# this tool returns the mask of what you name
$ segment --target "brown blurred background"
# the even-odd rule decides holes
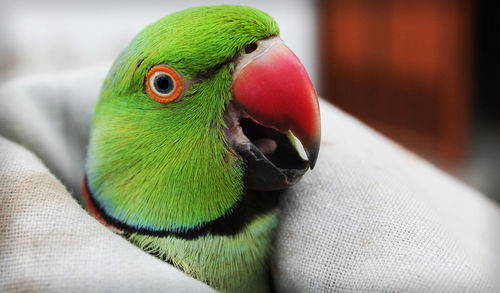
[[[167,14],[191,6],[228,3],[254,6],[267,12],[277,20],[281,29],[281,36],[302,61],[318,88],[319,94],[334,104],[489,196],[500,201],[500,56],[499,39],[500,1],[444,0],[315,0],[237,0],[229,1],[207,0],[177,1],[162,0],[122,1],[102,1],[25,0],[21,1],[0,1],[0,83],[30,75],[47,74],[57,71],[92,66],[108,66],[133,37],[146,25]]]
[[[318,2],[320,46],[320,94],[339,107],[391,138],[428,159],[442,168],[463,179],[492,197],[500,200],[500,95],[499,28],[500,10],[497,1],[406,0],[363,1],[357,0],[348,1],[322,0]]]

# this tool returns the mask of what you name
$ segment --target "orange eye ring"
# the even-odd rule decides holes
[[[161,103],[167,103],[171,102],[175,100],[180,96],[183,91],[183,84],[181,79],[178,73],[174,69],[167,65],[157,65],[150,69],[146,76],[146,87],[149,94],[157,101]]]

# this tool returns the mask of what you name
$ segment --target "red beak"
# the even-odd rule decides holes
[[[233,95],[236,102],[240,104],[253,120],[261,125],[275,129],[281,132],[291,131],[301,142],[307,155],[311,169],[314,167],[319,150],[321,134],[320,115],[317,94],[310,78],[302,64],[293,52],[277,36],[269,39],[257,41],[251,53],[244,54],[238,59],[234,75],[233,88]]]

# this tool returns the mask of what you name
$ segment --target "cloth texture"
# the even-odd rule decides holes
[[[495,203],[380,135],[328,103],[321,101],[322,129],[322,143],[316,167],[305,175],[302,181],[284,193],[281,202],[280,224],[277,232],[271,268],[277,292],[384,292],[500,292],[500,210]],[[102,226],[79,205],[86,147],[92,113],[107,67],[101,67],[23,79],[3,85],[0,90],[0,158],[0,291],[22,291],[135,292],[145,290],[149,292],[199,292],[212,291],[209,287],[142,251]]]

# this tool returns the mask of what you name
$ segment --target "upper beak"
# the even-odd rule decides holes
[[[243,52],[236,62],[232,88],[235,101],[243,107],[252,120],[267,127],[273,128],[281,132],[291,131],[301,142],[308,158],[311,170],[315,165],[319,150],[321,134],[320,114],[317,94],[310,78],[302,64],[296,56],[283,42],[278,36],[258,41],[249,53]]]

